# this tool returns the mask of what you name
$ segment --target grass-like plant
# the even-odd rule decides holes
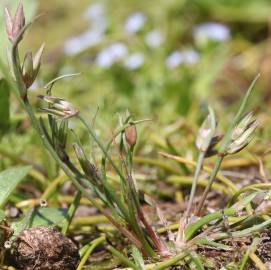
[[[229,250],[229,246],[218,241],[223,239],[241,237],[258,232],[271,225],[271,219],[265,217],[267,207],[258,206],[253,214],[247,212],[247,207],[259,192],[249,188],[241,190],[234,194],[226,208],[203,216],[203,208],[208,194],[217,176],[222,163],[225,156],[239,152],[249,144],[258,125],[252,112],[245,114],[247,102],[258,76],[253,81],[244,98],[231,124],[223,137],[216,134],[216,127],[217,123],[213,109],[209,107],[209,114],[200,128],[196,142],[199,153],[187,209],[181,219],[176,237],[172,243],[167,243],[152,226],[145,215],[140,200],[140,192],[133,174],[134,148],[137,142],[137,132],[136,125],[147,120],[134,120],[129,113],[120,119],[120,125],[107,143],[102,142],[90,120],[86,120],[77,108],[68,101],[52,95],[53,84],[64,77],[56,78],[46,85],[46,94],[38,96],[44,104],[42,111],[48,115],[47,120],[37,117],[28,97],[29,89],[39,73],[44,44],[34,56],[30,52],[25,55],[23,63],[19,48],[25,32],[29,27],[31,23],[26,24],[22,4],[20,4],[14,17],[6,9],[6,23],[8,37],[11,43],[11,49],[9,53],[11,75],[5,74],[6,79],[10,82],[36,131],[50,155],[73,183],[77,190],[76,195],[69,209],[66,220],[62,228],[62,232],[66,233],[82,196],[86,197],[133,246],[132,251],[133,261],[128,258],[111,246],[107,249],[116,256],[126,265],[135,269],[166,269],[182,260],[193,263],[199,269],[204,269],[204,263],[195,251],[199,245],[217,248],[223,250]],[[68,122],[70,118],[77,119],[88,133],[92,140],[99,148],[102,156],[100,164],[90,161],[74,131],[74,138],[73,148],[78,162],[73,162],[71,157],[67,150]],[[195,195],[199,177],[205,158],[216,154],[216,161],[208,182],[195,211],[193,211]],[[81,262],[77,269],[82,269],[84,263],[93,248],[106,240],[103,236],[92,242],[82,250]],[[119,178],[119,186],[114,185],[108,176],[109,166]],[[159,262],[145,266],[141,253],[145,256],[153,258]],[[118,144],[118,159],[112,156],[110,149]],[[225,220],[231,217],[237,218],[229,224],[228,230],[225,230]],[[163,156],[179,161],[179,157],[168,154],[162,152]],[[248,255],[245,255],[240,268],[244,269]],[[256,241],[253,241],[251,249],[255,250]],[[258,189],[267,187],[263,185]],[[100,199],[99,203],[96,198]]]
[[[133,175],[133,153],[137,138],[136,129],[136,125],[145,120],[134,121],[131,115],[125,116],[116,132],[107,144],[102,143],[90,122],[83,117],[78,109],[69,102],[60,98],[51,95],[53,85],[59,78],[55,79],[47,85],[47,91],[46,95],[39,96],[47,106],[41,109],[48,114],[48,124],[41,118],[37,118],[28,98],[28,90],[35,80],[38,74],[41,64],[41,58],[44,47],[44,44],[33,57],[31,52],[25,54],[23,64],[20,60],[19,46],[23,39],[24,34],[31,23],[25,24],[25,20],[22,3],[21,2],[13,19],[8,9],[6,9],[6,21],[7,33],[12,46],[10,53],[10,63],[12,75],[15,82],[15,86],[16,92],[25,110],[29,116],[33,126],[39,135],[45,147],[57,163],[71,180],[79,192],[75,201],[78,204],[82,195],[88,198],[94,206],[98,208],[118,230],[146,255],[151,256],[155,256],[156,252],[165,256],[169,255],[169,251],[166,245],[154,230],[146,218],[139,201],[139,195]],[[100,166],[92,163],[88,160],[83,148],[78,141],[73,144],[74,150],[80,164],[82,170],[79,170],[72,162],[66,150],[66,143],[68,131],[68,120],[73,117],[78,119],[86,129],[92,139],[100,149],[103,156]],[[108,178],[107,171],[107,161],[119,177],[121,185],[120,189],[116,190]],[[117,138],[120,140],[120,148],[119,152],[120,160],[118,163],[110,156],[110,148]],[[103,203],[104,207],[97,203],[94,197],[98,197]],[[70,220],[77,206],[73,204],[73,211],[70,212]]]

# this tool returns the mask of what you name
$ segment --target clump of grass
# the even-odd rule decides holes
[[[80,111],[69,102],[61,98],[52,96],[51,92],[56,79],[51,84],[47,85],[47,95],[40,95],[39,98],[49,105],[41,109],[49,115],[47,124],[42,118],[37,118],[29,101],[28,96],[28,90],[36,78],[41,64],[41,57],[44,46],[44,44],[34,57],[28,52],[22,65],[20,61],[19,44],[23,39],[23,35],[30,25],[25,23],[22,4],[19,5],[18,12],[13,20],[7,10],[6,20],[7,30],[12,46],[10,55],[12,71],[13,72],[18,96],[30,118],[33,126],[36,130],[43,142],[44,146],[70,179],[79,191],[69,211],[69,218],[62,232],[67,232],[72,217],[78,205],[81,195],[86,197],[108,218],[111,223],[139,249],[146,255],[151,256],[156,256],[157,250],[161,255],[165,256],[170,254],[166,245],[154,230],[146,218],[139,201],[139,192],[136,186],[136,182],[133,176],[133,157],[134,147],[137,141],[136,132],[136,125],[145,121],[143,120],[135,121],[129,113],[121,120],[120,126],[110,141],[106,144],[102,143],[97,135],[93,126],[81,115]],[[75,118],[83,124],[90,136],[100,149],[103,156],[102,161],[100,166],[92,163],[87,159],[85,152],[79,141],[77,141],[73,144],[74,150],[81,167],[81,171],[72,163],[69,155],[66,150],[67,137],[68,133],[68,122],[70,118]],[[121,182],[121,189],[116,191],[108,179],[107,170],[107,161],[111,166],[119,177]],[[110,148],[117,138],[120,139],[119,161],[118,165],[109,154]],[[100,205],[94,200],[94,195],[102,201],[105,206]],[[110,208],[110,212],[105,208]]]
[[[21,3],[13,19],[7,10],[6,22],[8,36],[11,42],[10,60],[12,80],[7,73],[6,78],[14,88],[18,97],[29,117],[33,126],[50,155],[73,183],[77,190],[76,195],[70,207],[61,232],[65,234],[69,229],[70,223],[83,195],[91,202],[133,246],[132,251],[133,261],[110,245],[106,248],[126,265],[135,269],[167,269],[182,260],[196,265],[198,269],[204,269],[204,262],[195,251],[199,245],[217,248],[223,250],[231,248],[219,241],[225,239],[246,236],[258,232],[271,225],[271,219],[264,219],[259,222],[259,218],[265,218],[266,208],[258,206],[253,214],[246,212],[247,207],[260,192],[252,190],[236,201],[241,192],[234,194],[227,208],[202,216],[202,210],[208,194],[215,180],[225,156],[239,152],[249,144],[258,125],[252,113],[244,114],[249,96],[258,78],[255,78],[247,92],[231,124],[223,137],[216,135],[216,118],[213,110],[209,107],[209,114],[200,129],[196,143],[199,153],[187,209],[181,219],[176,238],[168,243],[156,232],[146,217],[140,202],[140,192],[133,174],[134,148],[137,142],[137,130],[135,126],[147,120],[136,120],[128,113],[120,118],[120,125],[110,140],[106,143],[102,142],[90,121],[85,119],[78,108],[68,101],[52,95],[53,84],[64,77],[57,78],[47,85],[47,92],[39,97],[45,105],[41,110],[47,114],[47,120],[37,117],[28,97],[28,90],[35,80],[41,66],[41,57],[44,48],[44,44],[33,57],[32,53],[26,53],[22,64],[19,48],[25,32],[29,27],[31,23],[25,24],[23,8]],[[102,157],[100,164],[89,160],[82,145],[75,132],[73,146],[80,168],[73,161],[67,150],[67,137],[70,131],[68,125],[70,118],[78,120],[86,130],[94,143],[99,147]],[[207,185],[196,209],[192,214],[194,199],[200,173],[205,159],[212,155],[216,155],[216,161]],[[81,262],[78,269],[82,269],[87,257],[97,245],[106,242],[103,235],[89,244],[81,252]],[[120,185],[117,189],[109,179],[108,172],[108,165],[112,168],[120,179]],[[118,144],[118,161],[111,155],[110,148]],[[149,265],[145,265],[143,256],[155,258],[156,263]],[[238,218],[229,225],[225,230],[226,220],[232,217]],[[247,253],[241,263],[241,270],[246,263]],[[165,157],[177,159],[178,157],[163,153]],[[250,249],[254,250],[255,240]],[[96,201],[98,197],[103,204]],[[158,211],[162,220],[162,213]]]

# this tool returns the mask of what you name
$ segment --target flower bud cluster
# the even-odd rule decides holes
[[[255,131],[259,124],[258,123],[253,114],[253,112],[250,112],[244,116],[233,130],[233,131],[231,135],[231,142],[227,148],[226,153],[227,154],[232,154],[236,153],[240,151],[248,145],[253,138],[255,133]]]
[[[49,107],[47,108],[43,108],[42,110],[52,115],[58,116],[62,118],[63,119],[67,119],[72,117],[78,115],[79,111],[78,109],[74,107],[71,103],[61,98],[50,96],[39,95],[38,97],[49,104]]]

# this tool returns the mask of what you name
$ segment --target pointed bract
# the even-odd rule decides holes
[[[45,44],[44,42],[34,56],[33,61],[33,68],[36,74],[37,73],[38,73],[41,63],[41,58],[44,50]]]
[[[44,101],[51,105],[51,107],[49,108],[43,108],[42,110],[47,112],[50,114],[57,116],[63,117],[63,119],[67,119],[77,115],[79,112],[80,111],[76,108],[69,102],[61,98],[56,97],[52,96],[47,96],[39,95],[38,97]]]
[[[243,149],[251,142],[254,137],[254,133],[257,128],[259,125],[258,121],[255,120],[255,118],[252,122],[248,123],[246,127],[244,127],[243,132],[239,136],[233,140],[232,141],[228,147],[226,153],[229,154],[234,154],[239,152]]]
[[[214,147],[216,143],[213,142],[215,142],[213,138],[215,137],[216,127],[216,122],[215,115],[213,109],[209,107],[209,113],[208,115],[202,124],[199,130],[198,135],[196,141],[196,145],[199,150],[203,152],[207,152],[209,150],[210,146],[213,147]]]
[[[17,8],[13,22],[13,29],[12,29],[14,34],[18,34],[25,25],[25,18],[23,6],[22,1],[20,1],[18,8]]]
[[[33,59],[32,54],[31,52],[27,52],[25,56],[22,68],[22,72],[23,80],[25,84],[26,88],[29,88],[33,83],[35,79],[36,78],[33,78],[34,73],[33,66]]]
[[[13,21],[9,10],[6,6],[5,11],[5,17],[6,31],[9,39],[12,39],[12,35]]]
[[[21,1],[16,11],[14,18],[12,18],[10,11],[8,8],[5,8],[5,16],[6,30],[8,37],[11,42],[14,42],[19,35],[21,31],[25,25],[25,18],[23,6],[23,5]]]

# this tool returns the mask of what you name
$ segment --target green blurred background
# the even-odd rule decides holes
[[[53,90],[53,94],[67,99],[78,107],[91,119],[99,107],[97,126],[102,136],[109,137],[118,120],[118,114],[128,109],[138,118],[150,118],[154,120],[143,128],[142,137],[161,147],[165,146],[166,136],[178,131],[177,139],[173,136],[172,140],[181,154],[187,155],[187,145],[192,145],[198,124],[206,114],[208,103],[213,106],[222,122],[222,126],[230,121],[241,97],[256,74],[262,73],[251,103],[255,107],[260,107],[260,111],[268,112],[271,95],[270,89],[271,59],[270,24],[271,2],[267,0],[215,0],[158,0],[154,1],[132,0],[103,0],[99,1],[81,0],[48,0],[44,1],[23,0],[28,20],[38,14],[42,15],[33,25],[26,35],[25,40],[21,47],[22,52],[37,50],[41,43],[47,43],[40,75],[30,91],[33,104],[39,105],[36,96],[45,93],[43,86],[52,79],[61,75],[80,72],[80,76],[59,81]],[[26,122],[20,122],[25,117],[15,98],[11,95],[11,119],[13,124],[9,130],[9,136],[2,138],[2,145],[16,154],[25,154],[30,147],[32,154],[36,152],[32,143],[38,141]],[[7,43],[3,24],[0,24],[1,58],[5,59]],[[19,1],[13,0],[1,0],[1,7],[7,5],[14,9]],[[267,124],[261,140],[267,140],[271,129]],[[18,132],[22,133],[19,139],[15,136]],[[2,161],[3,167],[7,165],[6,161]],[[266,123],[271,122],[265,118]]]

